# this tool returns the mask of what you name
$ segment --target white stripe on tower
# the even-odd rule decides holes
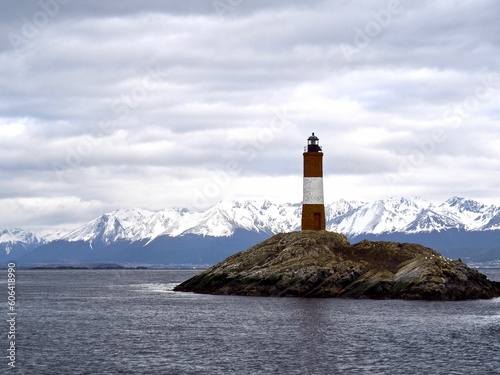
[[[324,204],[323,187],[323,177],[304,177],[303,184],[303,204]]]

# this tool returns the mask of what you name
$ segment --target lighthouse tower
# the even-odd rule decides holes
[[[302,218],[302,230],[325,230],[325,214],[323,190],[323,173],[322,162],[323,156],[322,149],[319,145],[319,139],[313,133],[308,139],[308,143],[304,153],[303,152],[304,164],[303,195]]]

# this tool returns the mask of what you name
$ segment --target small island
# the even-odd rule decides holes
[[[177,286],[174,290],[201,293],[230,295],[266,296],[327,297],[430,300],[454,300],[494,298],[500,296],[500,282],[490,281],[483,275],[460,261],[453,261],[444,257],[435,250],[416,244],[389,242],[372,242],[367,240],[351,245],[345,235],[327,231],[323,192],[323,150],[319,143],[319,138],[313,133],[308,139],[303,155],[303,193],[301,231],[278,234],[246,250],[232,256]]]
[[[446,258],[434,250],[420,245],[407,243],[362,241],[352,246],[344,235],[324,230],[306,230],[302,231],[278,234],[244,251],[237,253],[177,286],[174,290],[208,294],[231,295],[296,297],[324,297],[429,300],[450,300],[483,299],[500,297],[500,282],[490,281],[484,275],[460,261],[454,261]]]

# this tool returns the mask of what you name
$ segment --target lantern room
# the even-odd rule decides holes
[[[322,148],[319,145],[319,138],[315,136],[314,131],[311,136],[308,139],[307,152],[322,152]]]

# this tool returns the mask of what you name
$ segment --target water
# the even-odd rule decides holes
[[[197,271],[161,270],[19,270],[17,274],[17,369],[9,371],[6,358],[0,360],[0,373],[21,374],[319,374],[500,374],[500,299],[458,302],[386,301],[329,299],[272,298],[198,295],[171,291],[174,285],[194,275]],[[492,279],[500,280],[500,270],[483,270]],[[3,314],[7,317],[7,303],[1,303]],[[0,287],[6,291],[6,281],[3,277]],[[0,342],[6,347],[5,334]]]

